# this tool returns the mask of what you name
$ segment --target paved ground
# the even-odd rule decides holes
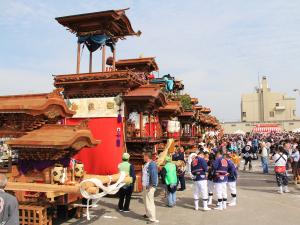
[[[156,206],[157,204],[157,215],[161,225],[215,225],[291,225],[299,224],[300,212],[300,189],[294,185],[290,185],[291,193],[281,195],[276,193],[276,187],[274,175],[263,175],[257,172],[249,173],[240,173],[238,188],[238,205],[225,211],[219,211],[213,210],[208,212],[196,211],[193,210],[192,188],[192,182],[187,183],[187,190],[184,192],[178,192],[178,200],[176,208],[166,208],[162,190],[157,191]],[[120,213],[115,210],[118,199],[110,198],[105,198],[100,202],[99,207],[92,210],[93,216],[91,221],[88,221],[84,218],[77,220],[73,219],[63,224],[91,224],[116,225],[146,224],[146,221],[140,216],[144,214],[144,209],[140,195],[134,195],[131,206],[132,212],[128,213]],[[259,169],[257,162],[255,169]]]

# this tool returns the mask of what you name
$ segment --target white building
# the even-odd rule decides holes
[[[275,124],[279,126],[283,130],[292,131],[300,127],[300,121],[296,115],[296,99],[289,97],[282,93],[272,92],[268,85],[267,78],[265,75],[262,79],[259,89],[258,87],[254,93],[242,94],[241,99],[241,122],[226,122],[222,124],[225,133],[233,133],[239,130],[246,132],[251,132],[254,127],[259,124]]]

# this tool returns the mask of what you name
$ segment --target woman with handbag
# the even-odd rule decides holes
[[[176,165],[173,163],[172,163],[170,155],[165,158],[166,164],[163,168],[161,172],[162,180],[163,178],[163,183],[166,185],[168,197],[167,195],[167,206],[170,207],[174,207],[176,204],[176,196],[177,184],[177,180]]]
[[[287,193],[289,192],[288,187],[288,179],[286,171],[286,166],[288,158],[286,154],[284,154],[284,150],[283,146],[280,145],[276,150],[275,154],[272,157],[273,162],[274,160],[275,166],[275,173],[277,184],[279,188],[278,193],[282,194],[283,193]]]

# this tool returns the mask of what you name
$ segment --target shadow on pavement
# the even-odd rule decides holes
[[[100,200],[99,205],[107,207],[111,209],[116,209],[114,210],[118,213],[123,217],[125,217],[139,220],[144,221],[145,221],[142,216],[144,216],[139,214],[138,214],[132,211],[131,211],[127,213],[121,212],[117,210],[117,205],[112,203],[101,201]],[[139,201],[139,202],[143,200],[141,199],[137,200]]]
[[[297,195],[297,196],[300,194],[294,191],[290,190],[290,192],[288,193],[281,194],[277,193],[277,186],[272,186],[272,189],[257,189],[247,188],[243,187],[245,188],[240,188],[240,189],[249,191],[260,192],[266,193],[277,194],[280,196],[281,195]]]
[[[193,205],[194,200],[192,196],[190,197],[181,197],[177,200],[176,205],[178,207],[184,208],[186,209],[190,209],[194,210],[194,203]]]
[[[84,224],[86,225],[94,223],[96,221],[105,214],[109,212],[111,212],[106,210],[102,208],[101,209],[95,210],[90,210],[91,220],[88,221],[86,217],[83,217],[78,220],[74,222],[75,221],[70,220],[70,218],[63,220],[57,220],[52,224],[57,225],[64,223],[65,224],[79,225]]]

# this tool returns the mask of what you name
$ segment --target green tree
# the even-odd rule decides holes
[[[181,95],[180,94],[179,99],[181,102],[182,106],[184,110],[192,110],[192,108],[191,97],[187,94],[183,94],[185,95]]]

